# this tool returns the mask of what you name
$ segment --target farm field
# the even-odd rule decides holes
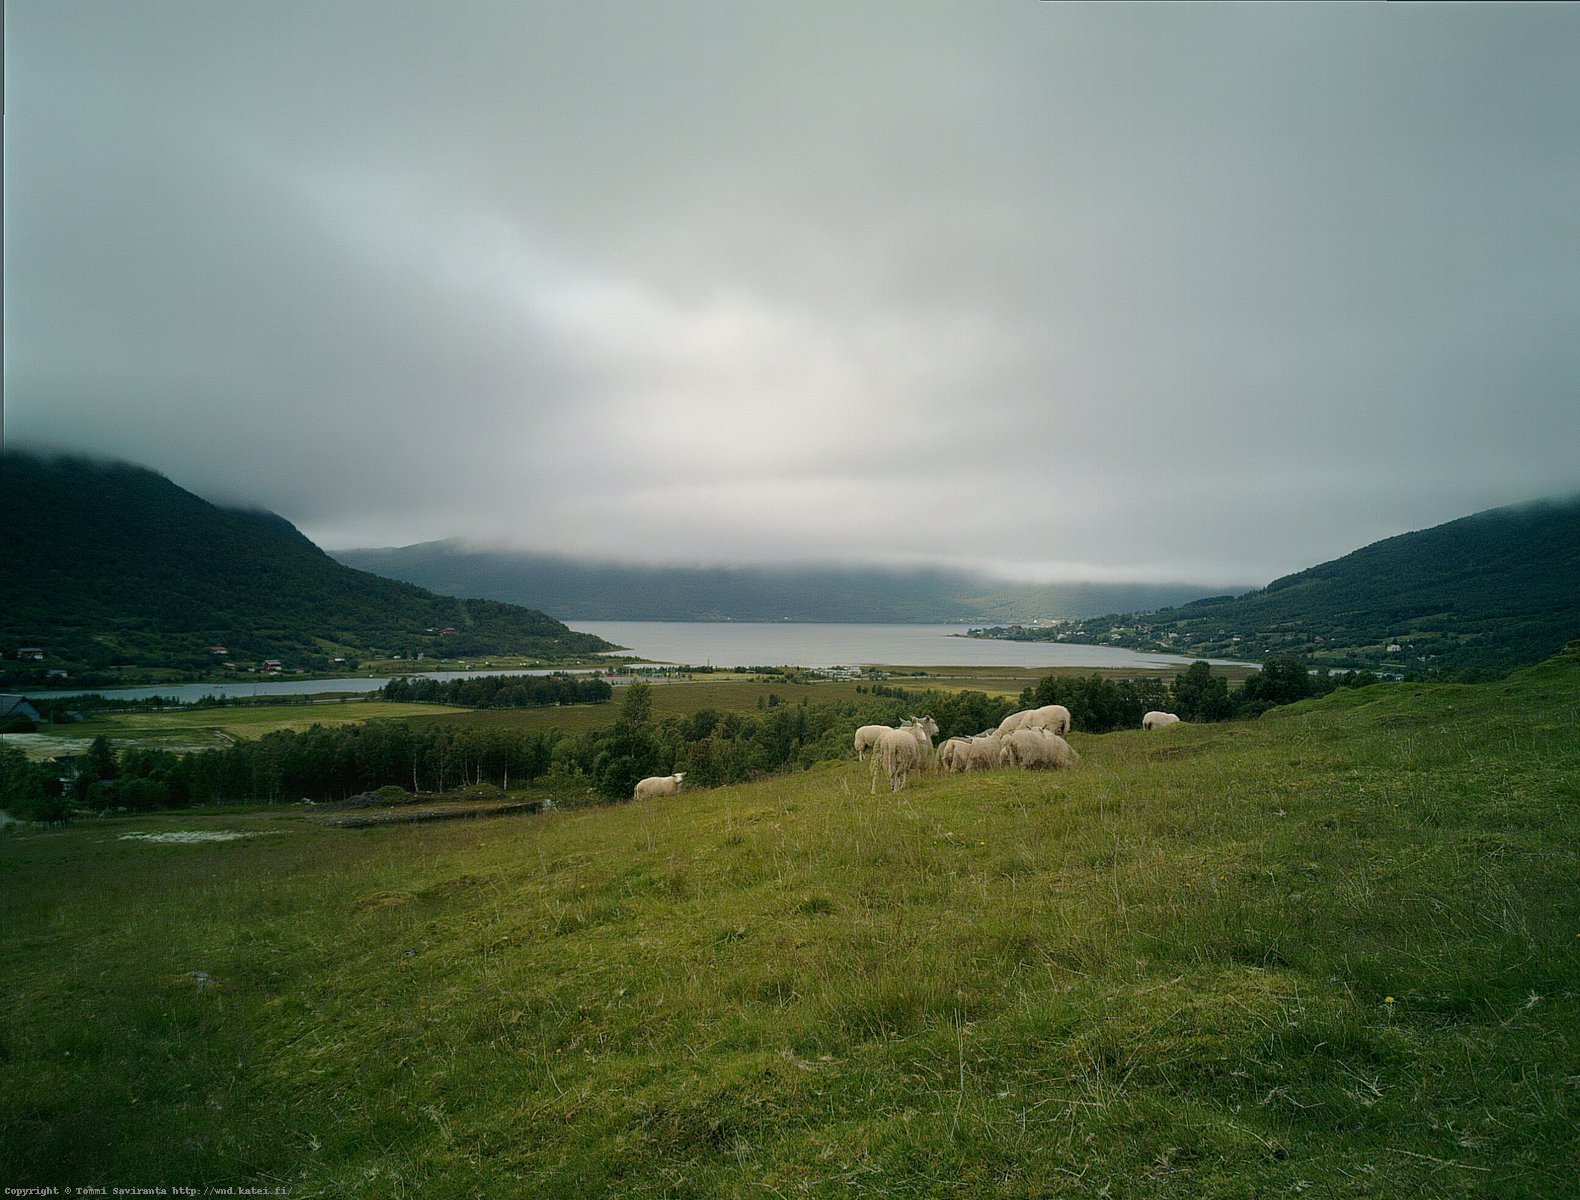
[[[655,680],[652,690],[654,716],[688,715],[707,709],[753,713],[776,698],[779,703],[830,703],[858,699],[857,687],[867,684],[825,681],[807,684],[772,681],[703,678],[696,680]],[[574,734],[607,727],[619,718],[624,691],[616,685],[611,703],[503,709],[463,710],[430,709],[432,722],[531,731],[557,729]],[[429,721],[426,714],[414,713],[411,720]]]
[[[572,734],[605,727],[619,718],[621,690],[617,686],[613,703],[481,710],[438,704],[362,700],[248,705],[104,713],[72,725],[45,727],[45,733],[6,735],[8,744],[19,746],[35,760],[80,751],[96,736],[105,735],[117,749],[133,746],[180,751],[220,748],[238,738],[257,738],[278,730],[304,730],[314,725],[342,725],[371,720],[404,720],[530,731],[562,730]],[[653,690],[655,714],[662,717],[713,708],[723,711],[755,711],[773,695],[784,703],[837,701],[857,698],[856,683],[822,681],[811,685],[723,676],[689,681],[660,680]],[[901,680],[905,686],[924,687],[923,681]]]
[[[328,830],[297,808],[187,812],[0,833],[0,1181],[6,1186],[269,1186],[293,1197],[646,1196],[1564,1197],[1580,1195],[1580,743],[1580,656],[1573,652],[1490,685],[1381,684],[1275,710],[1252,722],[1070,737],[1083,759],[1071,772],[922,778],[897,796],[869,796],[867,769],[852,761],[665,801],[430,825]],[[246,835],[223,841],[153,841],[128,835]]]
[[[446,706],[360,700],[289,704],[249,705],[103,713],[73,725],[45,726],[46,732],[7,736],[8,744],[20,746],[32,758],[41,759],[84,750],[92,739],[103,734],[117,750],[128,747],[184,751],[220,748],[239,738],[253,739],[278,730],[304,730],[314,725],[345,725],[373,719],[394,720],[470,711]]]
[[[402,720],[530,731],[557,729],[573,734],[606,727],[619,718],[621,690],[617,685],[612,704],[475,710],[438,704],[388,702],[380,700],[343,700],[105,713],[74,725],[48,727],[36,735],[7,735],[9,744],[20,746],[35,760],[80,751],[91,739],[102,734],[118,749],[132,746],[181,751],[219,748],[238,738],[257,738],[278,730],[304,730],[315,724],[341,725],[370,720]],[[827,679],[804,683],[778,678],[723,672],[683,679],[655,679],[654,708],[656,716],[688,715],[707,708],[748,713],[770,703],[825,703],[859,699],[872,683]],[[885,684],[916,690],[977,690],[1000,695],[1015,695],[1052,671],[1014,668],[910,668],[911,673],[884,679]]]
[[[220,748],[239,738],[253,739],[278,730],[304,730],[315,724],[330,726],[369,720],[406,720],[541,732],[557,729],[574,734],[607,727],[618,718],[620,690],[617,685],[613,704],[477,710],[437,704],[348,699],[105,713],[73,725],[47,726],[36,734],[7,734],[7,743],[19,747],[35,761],[77,752],[102,733],[117,750],[133,747],[188,752]],[[688,715],[704,709],[749,712],[772,701],[822,703],[857,699],[873,681],[820,680],[793,682],[777,677],[722,671],[675,679],[655,678],[654,707],[657,716]],[[916,690],[976,691],[1013,697],[1047,675],[1110,675],[1131,678],[1153,675],[1170,683],[1180,671],[1177,667],[1153,671],[1093,669],[1095,668],[942,667],[899,667],[879,681],[886,685]],[[1233,683],[1242,682],[1250,668],[1214,668]]]

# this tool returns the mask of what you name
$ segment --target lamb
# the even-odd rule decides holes
[[[1002,766],[1016,765],[1024,769],[1041,769],[1068,768],[1078,761],[1080,756],[1062,737],[1043,729],[1020,729],[1012,732],[1005,737],[999,760]]]
[[[679,794],[685,771],[668,776],[644,778],[636,784],[632,799],[641,800]]]
[[[909,772],[929,763],[932,756],[932,737],[938,733],[938,726],[931,716],[909,719],[900,729],[884,729],[875,748],[871,791],[875,795],[877,767],[881,764],[889,779],[892,793],[904,787]]]
[[[1174,724],[1180,723],[1181,719],[1176,714],[1158,711],[1150,711],[1143,716],[1142,725],[1143,730],[1161,729]]]

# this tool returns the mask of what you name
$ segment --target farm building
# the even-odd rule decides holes
[[[14,719],[23,719],[36,723],[41,719],[38,711],[23,695],[0,694],[0,726]]]

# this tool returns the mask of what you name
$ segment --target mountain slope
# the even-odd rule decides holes
[[[566,618],[592,620],[704,620],[874,622],[1014,621],[1050,616],[1075,617],[1183,603],[1212,590],[1192,584],[1100,584],[1010,585],[966,572],[933,569],[893,570],[834,567],[734,568],[648,567],[586,561],[547,555],[471,549],[453,540],[397,548],[337,550],[333,556],[347,565],[415,583],[441,593],[479,595],[554,611]]]
[[[1392,668],[1500,669],[1544,659],[1580,634],[1580,497],[1486,511],[1435,527],[1379,541],[1340,558],[1282,578],[1240,597],[1218,597],[1152,613],[1087,621],[1061,631],[1072,640],[1112,639],[1124,644],[1211,654],[1232,651],[1238,654],[1299,653],[1321,663]]]
[[[19,647],[40,647],[47,655],[36,667],[95,672],[115,667],[203,669],[217,661],[209,647],[223,646],[233,661],[282,660],[288,667],[325,668],[333,657],[373,654],[514,654],[560,659],[611,648],[602,639],[573,632],[545,614],[494,602],[448,598],[340,565],[277,514],[219,509],[151,471],[131,465],[8,452],[0,463],[0,646],[14,675]]]

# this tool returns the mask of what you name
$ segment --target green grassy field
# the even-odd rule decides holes
[[[869,795],[867,771],[853,762],[655,803],[420,826],[329,831],[294,809],[167,814],[0,835],[0,1186],[268,1186],[293,1197],[664,1196],[1558,1197],[1580,1195],[1580,659],[1572,654],[1491,685],[1380,685],[1270,712],[1257,722],[1071,738],[1084,758],[1072,772],[920,779],[898,797]],[[233,841],[161,845],[126,833],[246,832]]]
[[[74,725],[51,727],[36,735],[8,735],[36,760],[80,750],[83,744],[102,733],[119,749],[131,746],[186,751],[222,747],[234,738],[256,738],[276,730],[303,730],[314,724],[339,725],[374,719],[409,720],[544,732],[554,728],[573,734],[607,727],[619,717],[621,691],[617,686],[613,704],[511,709],[473,710],[442,705],[356,700],[108,713]],[[775,696],[785,703],[827,703],[858,700],[871,684],[839,680],[792,683],[779,679],[718,672],[684,680],[660,681],[653,690],[655,716],[689,715],[705,709],[752,712]],[[1016,695],[1048,674],[1093,674],[1091,669],[1059,671],[1031,668],[930,667],[906,669],[908,673],[883,680],[887,685],[916,690],[977,690],[993,695]],[[1241,681],[1246,671],[1231,667],[1223,672],[1233,682]],[[1154,672],[1170,683],[1178,671]],[[1149,672],[1121,671],[1109,673],[1129,677]]]
[[[833,703],[861,698],[854,682],[820,682],[812,684],[791,684],[781,681],[763,682],[728,679],[706,679],[693,681],[661,682],[652,687],[654,717],[692,714],[708,708],[720,711],[753,712],[776,696],[784,703]],[[611,703],[602,704],[475,710],[431,709],[433,722],[532,731],[556,729],[575,734],[612,725],[620,716],[624,689],[617,686]],[[418,713],[412,719],[425,720],[424,714]]]
[[[89,741],[103,734],[117,750],[132,746],[183,752],[222,747],[239,738],[257,738],[278,730],[304,730],[316,724],[335,727],[375,719],[431,718],[470,710],[438,705],[355,700],[303,704],[251,705],[103,713],[73,725],[45,726],[43,732],[30,735],[8,735],[8,740],[37,760],[84,750]]]
[[[772,702],[821,704],[864,700],[872,682],[821,680],[809,683],[791,683],[779,678],[742,678],[725,672],[682,680],[656,682],[652,694],[656,717],[693,714],[701,710],[752,712]],[[619,718],[623,690],[617,685],[611,704],[488,710],[435,710],[434,722],[533,731],[557,729],[574,734],[607,727]],[[974,690],[997,696],[1016,696],[1053,671],[1028,668],[909,668],[907,674],[883,679],[883,685],[919,692],[929,690],[950,692]],[[1172,683],[1178,670],[1160,676]],[[423,713],[414,713],[410,719],[425,720]],[[1119,672],[1127,677],[1141,672]]]

